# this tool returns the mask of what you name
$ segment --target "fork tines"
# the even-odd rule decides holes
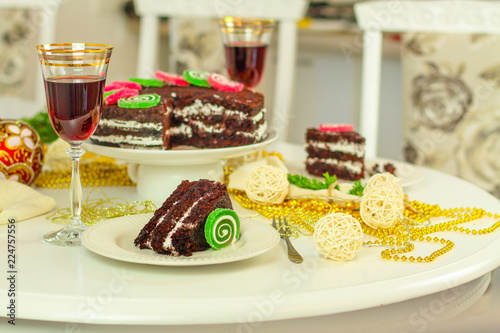
[[[278,221],[278,223],[276,223],[276,218],[274,215],[272,218],[272,225],[280,234],[280,236],[287,236],[288,224],[285,217],[283,217],[283,223],[280,216],[277,217]]]

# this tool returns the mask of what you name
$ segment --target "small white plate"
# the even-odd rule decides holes
[[[424,174],[421,169],[416,168],[415,166],[405,162],[402,162],[379,158],[373,159],[367,159],[365,162],[365,176],[364,178],[367,182],[370,177],[369,175],[366,175],[366,170],[370,170],[377,163],[381,172],[385,172],[383,168],[386,163],[390,163],[394,165],[395,169],[395,176],[399,178],[403,187],[409,186],[418,183],[424,179]]]
[[[423,180],[424,176],[423,171],[408,163],[402,162],[379,158],[374,159],[365,159],[365,177],[361,179],[363,184],[369,180],[370,176],[366,174],[366,170],[370,170],[375,164],[379,164],[379,168],[382,172],[384,164],[389,163],[393,164],[396,169],[395,174],[401,181],[403,187],[409,186],[417,183]],[[292,160],[285,163],[288,168],[290,173],[295,174],[300,174],[305,176],[319,178],[308,174],[305,168],[305,160],[301,161],[297,160]],[[339,182],[346,183],[351,182],[349,181],[339,179]]]
[[[244,218],[240,218],[241,237],[236,243],[217,251],[212,249],[193,253],[190,257],[181,256],[177,257],[162,255],[147,249],[142,250],[134,245],[134,240],[144,226],[154,214],[148,213],[110,219],[89,228],[83,233],[82,242],[85,247],[95,253],[109,258],[127,262],[165,266],[196,266],[226,263],[247,259],[262,254],[277,245],[280,238],[276,230],[269,225],[259,221]]]

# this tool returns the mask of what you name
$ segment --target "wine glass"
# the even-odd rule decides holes
[[[223,42],[225,48],[226,64],[229,76],[234,80],[243,83],[246,87],[255,88],[261,80],[264,67],[265,57],[267,47],[270,43],[275,22],[272,20],[250,19],[227,17],[219,21]]]
[[[82,143],[93,134],[99,122],[102,110],[103,93],[108,66],[113,47],[108,45],[80,43],[63,43],[59,44],[47,44],[35,46],[39,57],[45,85],[48,112],[51,123],[58,136],[70,144],[70,148],[66,150],[72,161],[72,174],[70,188],[70,200],[71,220],[67,226],[61,230],[49,233],[43,236],[44,241],[51,244],[66,246],[76,246],[81,245],[81,235],[86,228],[80,217],[81,210],[82,192],[79,171],[79,165],[80,157],[86,152],[81,147]]]

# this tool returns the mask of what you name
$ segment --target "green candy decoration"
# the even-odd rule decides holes
[[[129,81],[135,82],[140,84],[143,87],[161,87],[165,84],[163,80],[155,79],[135,78],[129,78]]]
[[[238,215],[234,211],[229,209],[217,208],[209,214],[206,221],[205,228],[205,237],[208,243],[213,249],[218,250],[234,243],[240,238],[240,224]]]
[[[206,72],[190,70],[184,70],[183,75],[184,79],[190,83],[190,84],[203,87],[211,87],[211,86],[208,81],[208,76],[209,78],[210,73]]]
[[[125,98],[120,98],[117,103],[119,108],[138,108],[136,109],[154,107],[159,103],[161,99],[159,95],[153,93],[151,94],[141,94],[136,96]]]

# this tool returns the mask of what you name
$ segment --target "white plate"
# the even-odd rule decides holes
[[[403,187],[409,186],[418,183],[424,179],[424,174],[421,169],[416,168],[415,166],[408,163],[385,159],[379,158],[374,159],[369,159],[365,160],[365,170],[368,170],[372,167],[377,163],[378,163],[381,171],[383,171],[383,167],[385,163],[390,163],[394,165],[396,169],[395,174],[401,181]],[[367,181],[370,177],[365,175],[364,179]]]
[[[94,153],[101,155],[134,163],[154,165],[174,165],[201,164],[209,162],[238,157],[257,151],[266,147],[276,140],[278,136],[275,131],[268,131],[267,138],[263,141],[258,143],[242,146],[221,148],[185,149],[162,150],[146,149],[129,149],[99,145],[88,143],[83,144],[85,149]]]
[[[385,163],[391,163],[395,166],[396,170],[396,175],[401,181],[403,187],[413,185],[423,180],[424,175],[421,169],[419,169],[412,165],[404,162],[400,162],[381,158],[375,159],[365,159],[365,170],[370,170],[377,162],[382,170]],[[303,161],[295,160],[288,161],[285,163],[288,168],[290,173],[295,174],[300,174],[309,177],[314,177],[307,172],[305,168],[305,158]],[[366,183],[371,176],[365,175],[365,177],[361,179],[362,183]],[[344,180],[339,180],[339,182],[348,182],[350,181]]]
[[[194,253],[189,257],[177,257],[161,255],[151,250],[140,249],[134,245],[134,240],[153,215],[153,213],[121,217],[108,220],[91,227],[83,233],[82,242],[85,247],[95,253],[109,258],[128,262],[164,266],[197,266],[227,263],[255,257],[273,248],[279,241],[279,235],[275,229],[265,223],[240,217],[241,238],[236,243],[218,251],[211,249]]]

